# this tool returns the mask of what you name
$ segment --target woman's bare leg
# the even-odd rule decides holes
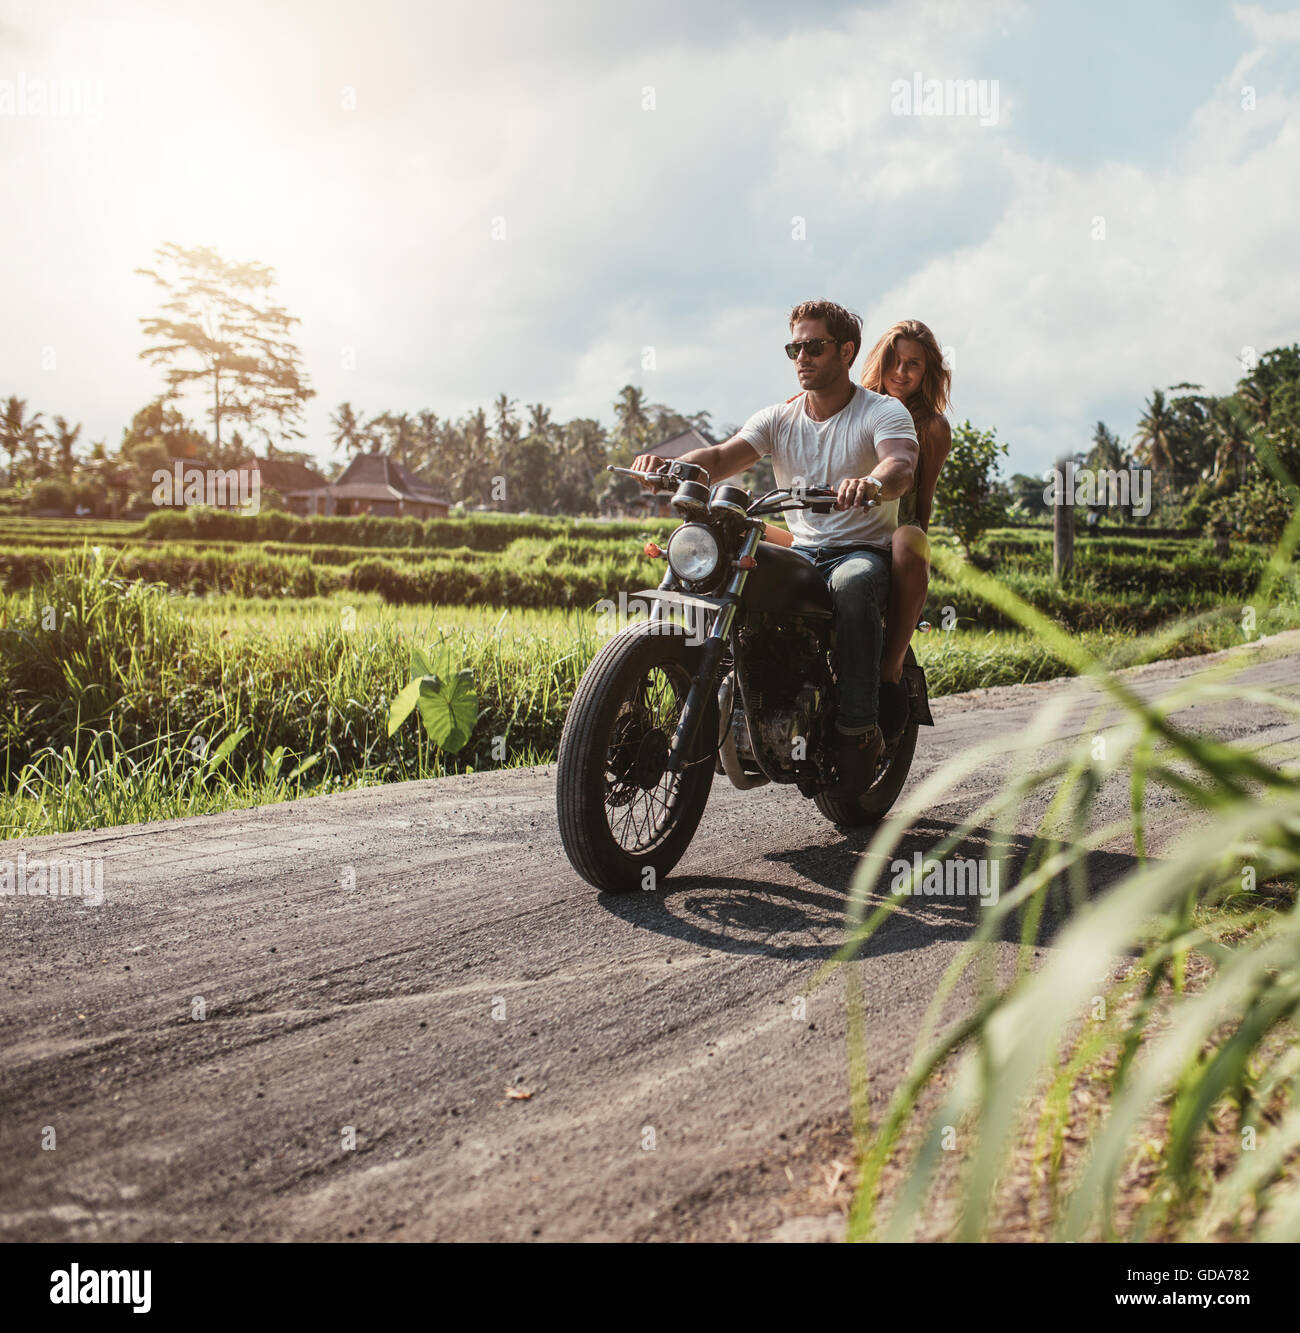
[[[927,536],[920,528],[910,525],[897,527],[892,538],[892,568],[885,641],[882,652],[881,679],[887,682],[899,682],[906,652],[926,600],[929,576],[929,545]]]

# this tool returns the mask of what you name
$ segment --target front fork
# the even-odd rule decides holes
[[[733,564],[734,571],[723,595],[726,603],[718,611],[702,649],[700,663],[687,696],[680,720],[673,737],[665,768],[668,773],[677,774],[684,767],[710,700],[716,697],[716,677],[723,654],[727,646],[741,596],[763,534],[763,524],[759,521],[751,526],[742,545],[739,557]],[[653,619],[661,604],[657,603],[651,614]]]

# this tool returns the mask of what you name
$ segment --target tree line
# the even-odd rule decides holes
[[[639,493],[635,482],[606,473],[607,464],[626,466],[638,455],[674,436],[695,428],[712,438],[711,418],[707,410],[685,415],[663,404],[649,402],[642,388],[627,384],[613,402],[613,429],[588,416],[561,423],[542,402],[521,406],[502,392],[489,409],[477,408],[460,418],[442,417],[427,409],[414,413],[385,411],[368,417],[344,401],[331,416],[330,441],[347,459],[363,451],[388,453],[439,492],[464,505],[542,513],[581,514],[624,505]]]
[[[1155,526],[1175,526],[1199,530],[1218,524],[1259,540],[1275,540],[1296,502],[1295,482],[1300,478],[1300,344],[1268,350],[1251,364],[1230,394],[1215,397],[1189,381],[1152,391],[1128,447],[1101,420],[1095,425],[1089,447],[1067,455],[1077,466],[1097,470],[1150,469],[1154,490],[1152,510],[1146,521]],[[1011,516],[1044,516],[1043,478],[1016,472],[1002,489]]]
[[[139,321],[147,344],[138,355],[162,370],[162,392],[137,412],[114,449],[101,439],[82,449],[81,425],[30,410],[27,401],[11,394],[0,413],[0,444],[8,469],[0,504],[101,511],[147,506],[153,472],[177,457],[224,469],[252,460],[259,445],[267,456],[304,461],[332,480],[358,452],[386,451],[454,504],[540,513],[579,514],[626,506],[639,494],[636,484],[605,472],[693,427],[712,438],[726,439],[736,427],[713,428],[709,411],[685,413],[649,400],[641,388],[626,384],[614,399],[612,428],[589,416],[560,423],[544,403],[521,405],[506,394],[457,418],[430,410],[364,412],[343,401],[330,416],[329,439],[340,457],[324,465],[301,448],[305,405],[314,396],[293,333],[298,321],[274,300],[275,272],[257,263],[231,263],[210,248],[185,249],[169,243],[156,251],[153,267],[137,269],[161,290],[161,309]],[[1195,527],[1223,521],[1243,532],[1242,512],[1270,514],[1271,531],[1295,503],[1284,478],[1300,476],[1300,345],[1264,352],[1227,395],[1217,397],[1186,381],[1152,392],[1128,446],[1099,421],[1087,446],[1068,455],[1077,466],[1095,469],[1149,468],[1154,484],[1153,525]],[[1042,478],[1021,473],[999,480],[992,436],[967,425],[958,440],[971,448],[944,470],[960,476],[964,510],[1014,522],[1046,516]],[[956,520],[957,491],[941,478],[935,517],[944,522],[945,495]],[[179,404],[194,392],[202,395],[204,424],[189,421]],[[773,485],[770,460],[761,460],[745,481],[758,489]]]
[[[613,403],[614,428],[587,416],[560,423],[543,403],[530,404],[521,413],[518,402],[501,393],[489,409],[480,407],[456,419],[426,409],[415,413],[387,411],[368,416],[344,401],[331,416],[330,440],[340,457],[324,464],[310,453],[268,445],[262,456],[303,462],[333,481],[359,452],[385,452],[438,492],[466,507],[554,514],[589,514],[624,507],[640,492],[635,483],[605,472],[606,464],[623,465],[672,436],[693,428],[710,433],[709,413],[684,414],[648,400],[642,388],[628,384]],[[230,468],[250,461],[257,453],[239,429],[230,432],[218,450],[214,440],[165,398],[155,399],[136,413],[115,450],[98,441],[87,450],[77,448],[82,429],[55,418],[55,429],[47,433],[40,413],[30,413],[26,401],[13,397],[5,406],[1,440],[8,455],[7,487],[11,507],[23,498],[39,509],[85,507],[97,512],[134,510],[148,505],[154,471],[184,458],[203,466]],[[770,466],[765,461],[751,478],[753,484],[771,485]]]

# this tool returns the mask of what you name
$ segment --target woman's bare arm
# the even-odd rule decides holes
[[[924,438],[921,442],[919,453],[916,495],[916,519],[918,527],[927,532],[932,512],[934,494],[940,470],[951,449],[951,430],[948,422],[942,415],[931,419],[923,429]]]

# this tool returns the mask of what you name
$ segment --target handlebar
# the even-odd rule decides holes
[[[770,501],[771,505],[760,512],[776,513],[797,509],[811,509],[815,512],[829,513],[838,494],[838,488],[827,486],[803,486],[796,488],[781,488],[764,496],[751,507],[751,514]],[[858,506],[862,508],[876,507],[880,502],[873,498]]]
[[[668,469],[654,472],[649,472],[612,465],[607,465],[605,470],[614,473],[634,477],[644,482],[653,482],[651,489],[658,491],[670,488],[675,489],[679,483],[679,479],[673,476],[671,465]]]
[[[810,509],[824,513],[829,512],[838,493],[837,488],[826,486],[803,486],[796,488],[780,488],[770,492],[750,504],[750,516],[757,516],[761,513],[779,513],[791,509]],[[606,471],[636,478],[655,492],[676,488],[684,478],[677,470],[676,464],[670,464],[666,469],[650,472],[612,465],[606,465]],[[875,507],[880,501],[873,499],[858,507],[866,508]]]

